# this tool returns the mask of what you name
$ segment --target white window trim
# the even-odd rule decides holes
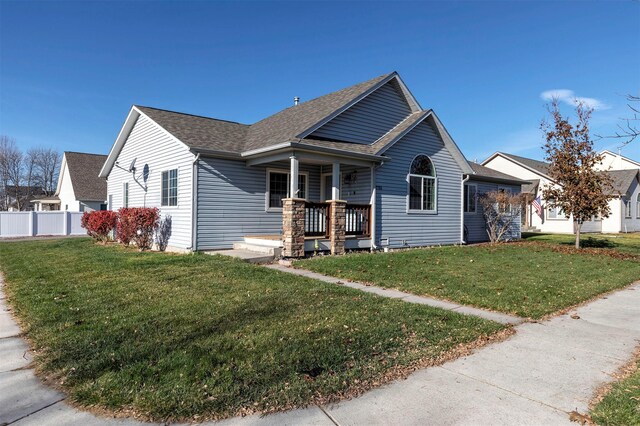
[[[463,210],[465,214],[469,215],[473,215],[477,214],[478,210],[477,201],[478,196],[477,195],[477,184],[470,184],[466,183],[465,182],[464,187],[468,187],[472,186],[475,187],[475,195],[473,200],[474,206],[474,211],[472,212],[464,210],[464,199],[463,202]],[[463,198],[464,196],[464,188],[463,190]],[[469,194],[468,190],[467,192],[467,196]],[[468,201],[470,200],[467,200],[467,203],[469,206]]]
[[[560,209],[560,207],[556,207],[546,206],[545,210],[546,212],[546,220],[557,221],[565,221],[569,219],[570,218],[567,218],[565,214],[560,214],[560,211],[556,209]],[[549,216],[549,211],[553,209],[553,210],[556,210],[556,215],[558,215],[554,218]]]
[[[179,168],[175,168],[167,169],[160,172],[160,205],[162,209],[174,209],[179,207],[179,195],[180,173]],[[172,170],[176,170],[176,178],[177,182],[176,189],[176,205],[172,206],[173,205],[162,205],[162,175],[166,172],[174,171]]]
[[[423,153],[419,153],[413,157],[409,165],[409,172],[406,178],[406,214],[416,214],[433,215],[437,214],[438,208],[438,175],[435,164],[429,155]],[[422,209],[424,197],[424,185],[421,181],[421,209],[410,209],[410,181],[411,177],[434,179],[435,188],[434,195],[434,209],[430,210]],[[411,173],[411,167],[418,156],[426,156],[430,161],[434,172],[434,176],[420,175]]]
[[[632,213],[632,203],[631,199],[624,201],[624,218],[627,219],[631,219],[633,218]],[[628,216],[627,214],[628,212]]]
[[[407,187],[406,204],[406,210],[407,214],[421,214],[432,215],[437,214],[438,202],[438,179],[437,177],[422,175],[408,174],[406,180]],[[415,177],[422,178],[431,179],[435,182],[434,201],[434,209],[430,210],[422,209],[410,209],[410,178]],[[424,186],[425,185],[421,184],[421,206],[424,199]]]
[[[636,198],[636,219],[640,219],[640,193],[639,193]]]
[[[123,182],[122,189],[123,187],[122,200],[122,207],[124,208],[128,208],[129,206],[129,200],[130,196],[129,187],[129,182]]]
[[[287,197],[289,197],[290,185],[290,170],[273,168],[267,168],[266,171],[265,194],[265,212],[282,212],[282,207],[269,207],[270,191],[270,173],[276,173],[287,174]],[[309,200],[309,172],[305,171],[298,171],[299,176],[304,176],[305,180],[306,188],[305,200]]]
[[[327,201],[332,199],[331,194],[327,194],[327,190],[325,182],[327,176],[332,176],[333,174],[332,172],[329,172],[325,173],[321,173],[321,180],[320,184],[321,188],[320,190],[321,198],[322,201]],[[343,174],[344,173],[340,172],[339,187],[339,199],[342,199],[342,190]],[[322,200],[322,195],[325,195],[324,200]],[[329,197],[325,196],[329,195]]]

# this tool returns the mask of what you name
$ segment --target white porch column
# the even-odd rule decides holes
[[[371,176],[370,180],[371,182],[371,186],[370,195],[371,193],[370,202],[370,207],[371,211],[370,216],[370,227],[371,249],[372,251],[376,249],[376,200],[377,196],[376,191],[376,180],[375,165],[370,166]]]
[[[298,188],[299,174],[299,162],[295,155],[290,156],[290,193],[289,198],[298,198],[299,186]]]
[[[334,162],[332,166],[332,195],[331,200],[338,200],[340,197],[339,189],[340,189],[340,162]]]

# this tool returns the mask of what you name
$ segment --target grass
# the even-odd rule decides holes
[[[640,255],[640,233],[631,233],[627,234],[581,234],[581,246],[587,248],[599,248],[610,249],[631,254]],[[529,241],[536,241],[563,245],[573,247],[575,243],[575,236],[571,234],[553,234],[531,233],[523,233],[523,238]]]
[[[591,412],[591,418],[599,425],[621,426],[626,425],[640,425],[640,358],[636,363],[636,370],[628,377],[614,384],[609,392],[602,401],[597,404]]]
[[[320,257],[296,262],[296,266],[325,274],[358,281],[370,282],[383,287],[397,289],[419,295],[432,296],[466,304],[536,319],[590,299],[599,294],[628,285],[640,278],[640,262],[586,254],[563,253],[543,244],[501,244],[493,246],[488,245],[418,249],[390,253],[366,254],[355,254],[338,257]]]
[[[350,396],[402,375],[416,367],[438,363],[465,344],[469,344],[505,328],[500,324],[433,308],[382,298],[345,288],[266,269],[221,256],[142,253],[117,246],[99,246],[86,239],[0,243],[0,267],[5,275],[7,296],[35,349],[38,372],[66,391],[72,400],[81,405],[141,416],[153,420],[169,421],[220,418],[257,411],[268,412]]]

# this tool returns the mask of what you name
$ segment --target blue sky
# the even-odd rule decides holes
[[[37,2],[0,0],[0,133],[14,137],[22,148],[47,144],[62,150],[107,153],[133,103],[247,123],[251,123],[291,105],[294,95],[304,101],[396,69],[424,108],[433,108],[468,158],[481,160],[496,150],[537,158],[542,158],[540,121],[545,115],[543,94],[552,90],[566,98],[585,97],[598,107],[591,122],[595,133],[612,134],[620,116],[629,116],[624,94],[640,94],[640,1],[595,1],[351,2],[157,2],[137,1]],[[625,155],[640,160],[640,140],[623,149]],[[618,141],[602,140],[595,147],[616,149]]]

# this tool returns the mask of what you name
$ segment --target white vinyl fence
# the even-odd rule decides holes
[[[70,235],[81,235],[87,233],[81,226],[81,222],[82,212],[54,211],[32,211],[30,212],[0,212],[0,238],[4,238],[34,236],[57,235],[63,236]]]

